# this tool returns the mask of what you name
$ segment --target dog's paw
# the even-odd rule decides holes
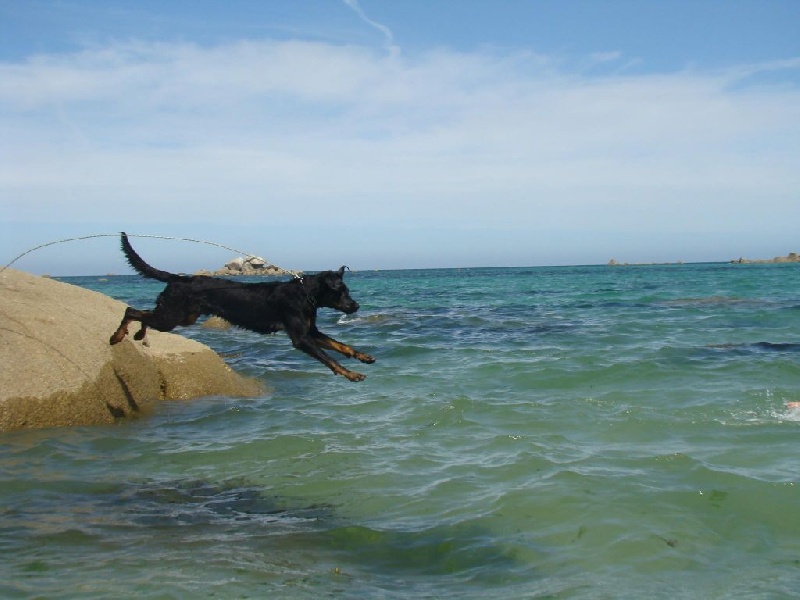
[[[343,374],[346,378],[352,382],[359,382],[365,380],[366,376],[360,373],[355,372],[351,371],[345,371]]]
[[[356,358],[363,363],[370,364],[374,363],[376,360],[375,358],[367,354],[358,352],[355,357]]]
[[[126,336],[128,332],[127,329],[120,328],[110,337],[109,344],[114,345],[122,341]]]

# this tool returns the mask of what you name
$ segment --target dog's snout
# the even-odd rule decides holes
[[[343,295],[336,304],[336,308],[340,310],[346,314],[351,314],[355,312],[359,309],[359,305],[353,298],[348,295]]]

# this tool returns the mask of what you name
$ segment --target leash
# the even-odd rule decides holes
[[[104,237],[119,237],[120,233],[102,233],[63,239],[53,241],[33,247],[19,255],[1,268],[0,267],[0,274],[20,259],[33,252],[50,246],[62,243],[74,241],[79,241]],[[127,237],[144,238],[149,238],[189,242],[206,244],[224,249],[246,257],[257,256],[252,253],[247,253],[225,245],[210,241],[191,238],[158,235],[152,234],[134,234],[128,233]],[[296,279],[302,280],[301,272],[277,267],[291,275]]]

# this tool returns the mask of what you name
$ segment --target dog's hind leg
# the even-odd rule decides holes
[[[141,341],[144,346],[150,346],[149,341],[147,337],[146,338],[148,329],[146,324],[142,323],[139,331],[134,334],[134,340]]]
[[[114,345],[122,341],[128,333],[128,325],[134,321],[138,321],[143,324],[140,330],[135,336],[135,339],[142,339],[147,330],[143,320],[152,315],[150,311],[142,311],[129,307],[127,307],[122,320],[118,328],[110,338],[110,344]]]
[[[200,315],[199,311],[184,315],[166,310],[161,306],[157,306],[154,311],[143,311],[128,307],[120,325],[110,339],[111,345],[121,342],[128,333],[128,326],[131,322],[138,321],[141,325],[140,330],[134,335],[134,339],[138,341],[145,339],[148,327],[161,331],[170,331],[180,324],[186,326],[194,324]]]
[[[365,353],[361,352],[346,344],[338,341],[315,329],[310,333],[319,345],[324,348],[336,351],[350,358],[354,358],[364,363],[370,364],[375,362],[375,358]]]

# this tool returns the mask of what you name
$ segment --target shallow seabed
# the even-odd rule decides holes
[[[284,335],[264,337],[238,330],[221,331],[192,327],[180,331],[213,347],[237,370],[264,379],[270,391],[256,399],[209,398],[160,405],[155,412],[113,426],[29,431],[0,435],[0,598],[320,598],[783,598],[800,596],[799,410],[784,405],[800,399],[800,265],[698,265],[351,272],[347,280],[362,309],[352,317],[321,311],[320,329],[379,358],[375,365],[344,364],[369,375],[364,383],[350,383],[293,349]],[[132,277],[66,278],[146,309],[164,285]]]

